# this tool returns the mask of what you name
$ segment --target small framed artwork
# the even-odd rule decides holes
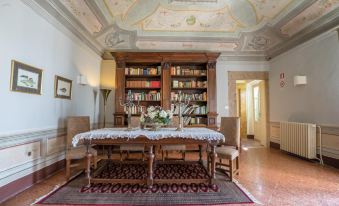
[[[55,97],[58,98],[67,99],[71,99],[72,93],[72,80],[67,79],[56,75],[55,78]]]
[[[34,67],[14,60],[12,60],[11,70],[11,84],[10,82],[11,91],[27,93],[32,94],[36,94],[41,95],[43,70]]]

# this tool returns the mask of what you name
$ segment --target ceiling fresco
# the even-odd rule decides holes
[[[31,0],[47,11],[74,33],[82,39],[99,53],[106,51],[136,51],[140,50],[159,51],[165,50],[182,51],[215,51],[256,56],[266,57],[274,55],[271,51],[277,51],[277,48],[283,48],[286,43],[295,39],[299,39],[303,36],[310,36],[311,28],[315,30],[324,27],[328,24],[339,24],[339,0]]]

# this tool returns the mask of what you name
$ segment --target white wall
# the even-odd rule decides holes
[[[70,115],[91,115],[92,122],[94,118],[94,97],[92,87],[98,87],[100,80],[100,65],[101,57],[92,51],[77,39],[70,34],[66,35],[53,26],[27,6],[18,0],[2,0],[0,3],[0,94],[0,112],[1,116],[0,121],[0,135],[11,133],[23,132],[30,130],[64,127],[64,119]],[[10,91],[11,60],[13,59],[44,69],[42,87],[42,95],[34,95],[15,92]],[[59,75],[73,80],[73,92],[72,101],[54,98],[54,75]],[[81,73],[88,78],[89,86],[81,86],[76,83],[76,76]]]
[[[275,58],[270,62],[271,68],[269,77],[270,89],[270,121],[295,121],[317,123],[323,125],[339,125],[339,42],[337,32],[333,31],[324,34],[289,51]],[[296,87],[293,86],[293,77],[296,75],[306,75],[308,82],[306,86]],[[284,72],[287,84],[284,88],[280,88],[279,83],[279,74]]]
[[[265,61],[260,61],[256,62],[252,61],[230,61],[222,60],[221,56],[217,61],[216,69],[217,69],[216,73],[217,77],[217,106],[218,120],[218,124],[220,121],[220,117],[223,116],[228,116],[229,114],[228,101],[228,72],[231,71],[268,71],[269,69],[269,63]]]

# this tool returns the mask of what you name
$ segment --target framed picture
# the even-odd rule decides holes
[[[67,99],[71,99],[72,93],[72,80],[67,79],[56,75],[55,78],[55,97],[58,98]]]
[[[12,60],[11,71],[11,84],[10,82],[11,91],[35,94],[41,95],[43,70],[34,67],[14,60]]]

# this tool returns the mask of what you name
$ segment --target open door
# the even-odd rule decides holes
[[[258,81],[258,83],[257,83],[252,86],[253,91],[253,109],[254,129],[254,136],[260,143],[266,147],[267,145],[267,128],[266,122],[267,124],[266,115],[266,104],[265,81]]]

